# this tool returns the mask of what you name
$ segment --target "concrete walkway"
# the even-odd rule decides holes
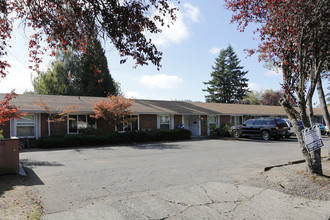
[[[43,220],[53,220],[64,219],[69,220],[78,219],[82,220],[93,219],[98,215],[97,219],[130,219],[141,220],[185,219],[189,220],[196,219],[296,219],[321,219],[328,220],[330,217],[330,201],[318,201],[292,196],[272,190],[242,185],[214,182],[209,182],[203,184],[190,186],[186,185],[161,190],[136,193],[130,195],[117,197],[112,197],[91,202],[89,204],[74,210],[64,212],[48,214],[42,217]]]

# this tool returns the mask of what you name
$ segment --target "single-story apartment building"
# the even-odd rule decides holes
[[[20,108],[20,112],[28,113],[20,119],[12,119],[7,124],[2,127],[4,137],[20,137],[37,138],[51,134],[75,134],[79,133],[79,129],[91,126],[104,131],[119,131],[123,132],[133,130],[150,130],[159,128],[168,129],[175,129],[179,127],[183,127],[191,131],[193,136],[208,136],[213,129],[229,124],[237,125],[250,118],[261,117],[277,117],[288,118],[282,106],[245,105],[241,104],[207,103],[201,102],[171,101],[134,99],[130,110],[135,113],[130,117],[137,117],[136,121],[127,127],[108,122],[102,119],[96,119],[89,116],[94,114],[94,104],[101,99],[108,99],[101,97],[67,96],[53,95],[44,95],[22,94],[10,102]],[[54,123],[49,123],[47,111],[41,106],[37,104],[40,100],[52,107],[54,112],[60,112],[69,106],[76,106],[74,114],[69,115],[67,120],[61,122],[55,127]],[[314,113],[318,122],[323,122],[321,109],[315,109]],[[0,94],[0,100],[4,98],[5,94]]]

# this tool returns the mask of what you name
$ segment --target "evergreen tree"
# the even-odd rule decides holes
[[[83,53],[81,57],[81,63],[82,73],[80,77],[80,95],[88,96],[92,96],[105,97],[109,95],[117,95],[117,86],[111,76],[109,71],[106,57],[103,49],[99,40],[95,40],[94,42],[87,47],[86,53]]]
[[[45,72],[39,71],[37,72],[38,76],[33,79],[34,90],[36,94],[53,95],[69,95],[92,96],[106,97],[108,95],[117,95],[120,89],[116,82],[114,82],[109,72],[104,51],[99,41],[97,40],[88,46],[86,52],[82,54],[74,51],[70,50],[64,54],[61,52],[56,53],[56,59],[51,64],[50,68]]]
[[[79,58],[77,54],[76,54],[71,50],[66,53],[58,52],[56,55],[55,61],[53,61],[47,71],[37,71],[37,76],[33,80],[34,91],[36,94],[51,95],[77,95],[78,91],[76,90],[78,89],[77,80],[78,73],[80,70],[79,62]]]
[[[247,86],[248,79],[244,77],[248,71],[242,71],[243,67],[239,65],[240,61],[230,45],[225,49],[221,50],[218,58],[216,58],[215,67],[212,66],[213,70],[211,74],[212,79],[208,82],[204,82],[205,85],[210,85],[204,90],[210,94],[205,96],[206,102],[225,103],[234,103],[244,98],[248,91],[248,84]]]

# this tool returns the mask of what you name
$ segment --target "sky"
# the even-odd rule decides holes
[[[206,1],[194,0],[181,0],[180,10],[177,14],[177,19],[170,29],[164,27],[162,33],[155,35],[149,35],[159,50],[163,52],[162,67],[159,71],[152,63],[147,66],[139,66],[134,70],[134,62],[131,58],[124,64],[120,64],[119,52],[109,43],[103,41],[111,76],[120,84],[122,92],[129,98],[163,100],[176,100],[205,101],[206,92],[201,91],[207,87],[204,83],[211,79],[210,75],[216,59],[219,55],[220,50],[225,48],[230,44],[241,61],[240,65],[248,72],[247,76],[250,90],[259,91],[267,89],[281,90],[282,75],[266,68],[263,62],[259,62],[257,54],[250,57],[243,50],[257,48],[258,43],[257,36],[252,33],[255,27],[249,26],[244,33],[237,30],[237,24],[230,24],[231,12],[224,9],[224,0],[210,0]],[[0,93],[9,92],[14,89],[19,94],[33,89],[31,80],[35,74],[28,67],[28,38],[24,32],[16,29],[10,42],[12,46],[8,53],[8,58],[12,67],[6,78],[0,80]],[[41,68],[45,70],[52,58],[45,57]]]

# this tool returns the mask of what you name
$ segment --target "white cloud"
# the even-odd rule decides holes
[[[212,47],[208,52],[213,55],[215,55],[219,54],[222,48],[214,47]]]
[[[198,22],[199,20],[199,9],[189,4],[185,4],[183,8],[182,8],[178,11],[175,12],[177,17],[175,21],[171,21],[173,20],[168,16],[164,17],[165,25],[161,26],[158,22],[157,26],[162,30],[162,32],[155,35],[152,35],[151,38],[156,45],[161,46],[167,46],[172,43],[178,44],[179,43],[183,40],[188,39],[190,35],[189,29],[187,23],[187,21]],[[176,7],[173,5],[171,5],[171,7]],[[166,26],[169,25],[170,27]]]
[[[182,83],[182,79],[180,77],[173,75],[160,74],[158,75],[143,75],[140,79],[139,83],[144,85],[150,88],[154,88],[169,89],[176,88]]]
[[[183,5],[186,11],[185,10],[185,14],[188,18],[189,19],[194,22],[198,23],[199,21],[200,16],[200,12],[198,7],[195,7],[190,4],[187,3]]]
[[[264,76],[270,76],[270,77],[274,76],[278,76],[282,74],[282,71],[278,70],[270,70],[266,72],[265,71]]]
[[[260,88],[258,84],[256,83],[250,83],[249,81],[248,86],[249,90],[256,91],[260,91]]]

